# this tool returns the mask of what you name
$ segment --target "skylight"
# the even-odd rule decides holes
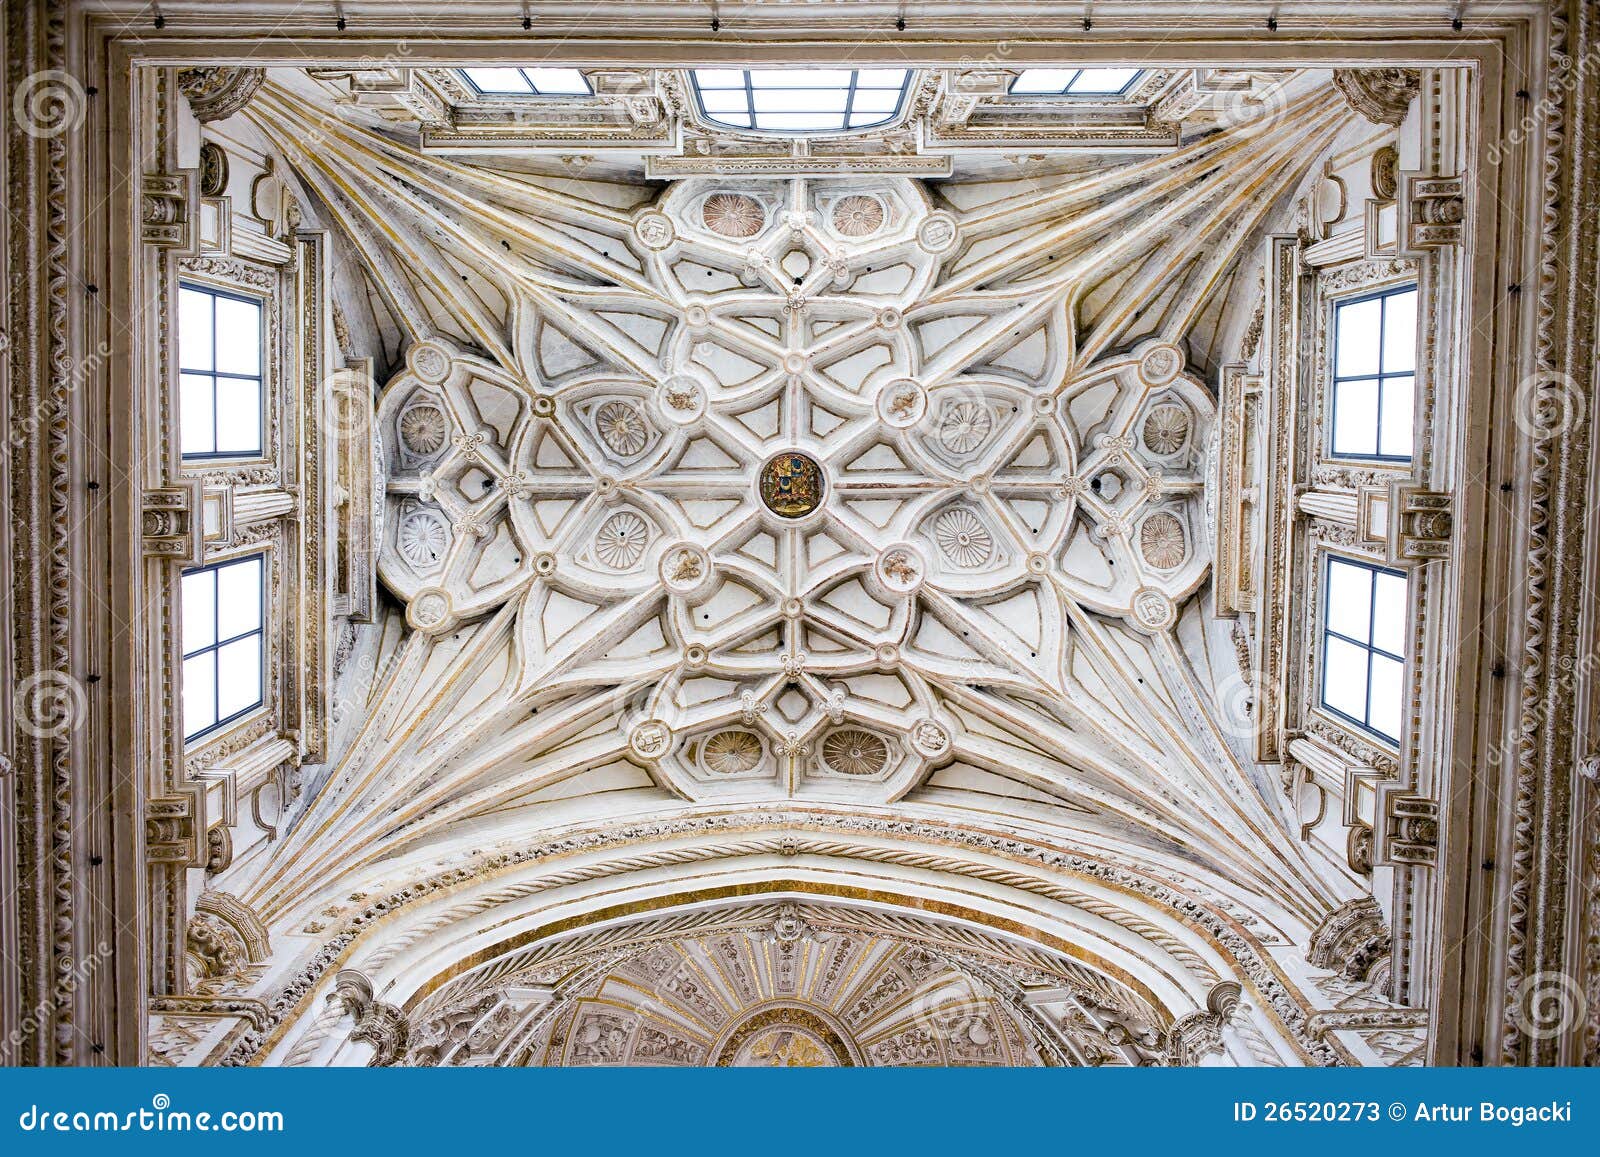
[[[473,87],[482,95],[536,95],[543,96],[592,95],[593,88],[580,70],[571,68],[478,67],[459,70]]]
[[[1022,70],[1010,87],[1009,92],[1014,95],[1121,95],[1127,91],[1144,70],[1131,68],[1037,68]]]
[[[730,127],[780,132],[835,132],[868,128],[894,120],[901,108],[910,72],[905,69],[695,69],[692,75],[697,98],[705,118]]]

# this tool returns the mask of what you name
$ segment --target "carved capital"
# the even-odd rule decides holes
[[[372,983],[363,973],[353,969],[343,969],[336,975],[334,998],[356,1023],[350,1034],[349,1040],[371,1044],[375,1051],[369,1065],[380,1067],[395,1064],[405,1052],[409,1036],[409,1025],[403,1013],[395,1006],[375,1000]]]
[[[1438,805],[1436,801],[1400,790],[1397,785],[1385,785],[1379,790],[1380,819],[1374,851],[1376,863],[1393,866],[1424,866],[1434,864],[1437,857],[1438,835]]]
[[[1420,94],[1421,76],[1420,70],[1400,68],[1368,68],[1364,69],[1336,69],[1333,74],[1333,82],[1353,111],[1374,123],[1397,126],[1403,121],[1411,103]]]
[[[1402,185],[1397,202],[1400,214],[1400,232],[1406,251],[1414,253],[1427,249],[1458,245],[1462,242],[1465,214],[1465,185],[1461,176],[1435,177],[1402,177]]]
[[[186,794],[151,798],[146,802],[145,825],[148,862],[194,866],[198,860],[195,797]]]
[[[164,248],[173,248],[189,254],[197,253],[195,218],[192,208],[196,202],[197,181],[194,173],[176,174],[144,174],[141,184],[141,238],[145,243]]]
[[[1193,1012],[1177,1020],[1170,1031],[1168,1047],[1170,1064],[1181,1066],[1193,1066],[1205,1057],[1223,1051],[1223,1031],[1239,1005],[1242,995],[1242,986],[1236,981],[1220,981],[1208,993],[1206,1010]]]
[[[145,556],[169,559],[185,566],[197,566],[203,561],[204,530],[202,512],[203,485],[200,479],[183,479],[171,486],[145,490],[143,495],[140,531]]]
[[[262,68],[232,67],[181,68],[178,75],[179,86],[197,119],[203,123],[224,119],[241,111],[264,82],[266,71]]]
[[[1426,490],[1413,483],[1397,482],[1391,488],[1389,504],[1388,537],[1388,551],[1391,561],[1409,561],[1448,557],[1453,530],[1453,500],[1450,494]]]
[[[1366,980],[1389,955],[1391,944],[1389,927],[1379,904],[1369,895],[1348,901],[1330,913],[1312,935],[1306,958],[1313,967],[1335,971],[1352,980]]]

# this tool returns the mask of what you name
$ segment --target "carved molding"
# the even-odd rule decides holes
[[[203,123],[224,119],[239,112],[246,106],[265,80],[265,69],[253,67],[200,67],[181,69],[178,74],[179,87],[196,118]]]
[[[409,1027],[406,1017],[397,1007],[375,1000],[371,981],[359,971],[344,968],[335,977],[335,992],[331,998],[339,1002],[345,1014],[356,1021],[348,1037],[352,1041],[370,1044],[375,1049],[369,1065],[379,1067],[393,1065],[402,1058],[407,1047]]]
[[[1328,915],[1313,933],[1307,952],[1307,960],[1313,967],[1333,970],[1353,980],[1366,980],[1390,952],[1391,934],[1382,910],[1377,901],[1366,895],[1346,902]]]

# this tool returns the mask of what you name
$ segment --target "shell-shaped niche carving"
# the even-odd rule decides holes
[[[943,558],[953,566],[962,569],[975,569],[989,562],[994,552],[993,537],[981,519],[968,507],[956,506],[943,511],[935,517],[932,528],[934,540]]]
[[[1143,424],[1142,440],[1146,449],[1159,456],[1166,456],[1179,452],[1188,441],[1192,423],[1188,410],[1180,404],[1164,403],[1151,409]]]
[[[866,237],[878,232],[884,225],[886,218],[883,202],[876,197],[860,194],[851,194],[841,198],[832,206],[831,223],[836,232],[845,237]]]
[[[401,557],[417,572],[425,574],[437,569],[448,551],[452,536],[449,525],[442,513],[432,508],[408,502],[402,505],[396,527],[396,548]]]
[[[725,237],[744,239],[757,235],[765,225],[766,214],[758,199],[743,193],[722,192],[710,194],[701,205],[701,218],[706,228],[712,232]]]
[[[987,406],[974,398],[945,402],[939,412],[936,428],[937,436],[941,445],[952,454],[965,455],[975,452],[988,437],[993,428],[993,418]]]
[[[872,732],[857,727],[843,727],[825,736],[821,744],[821,759],[826,768],[838,774],[857,777],[877,775],[886,768],[889,758],[889,747],[884,739]]]
[[[1156,511],[1148,516],[1141,525],[1139,533],[1139,548],[1144,561],[1153,568],[1164,570],[1174,569],[1182,564],[1187,554],[1186,534],[1183,525],[1175,515],[1165,511]]]
[[[594,547],[595,556],[602,565],[618,571],[626,571],[638,564],[646,549],[649,537],[649,526],[641,515],[631,510],[623,510],[611,515],[596,532]]]
[[[618,399],[606,402],[596,409],[594,419],[596,433],[604,444],[620,457],[632,457],[643,451],[649,442],[649,428],[640,407],[632,402]]]
[[[723,775],[736,775],[750,771],[758,766],[762,758],[762,746],[759,738],[751,732],[739,729],[728,729],[715,733],[707,739],[702,749],[701,760],[707,771]]]

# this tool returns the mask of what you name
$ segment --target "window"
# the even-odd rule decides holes
[[[481,95],[585,96],[593,94],[593,88],[580,70],[573,68],[557,68],[479,67],[460,70],[470,85]]]
[[[263,704],[264,660],[264,556],[258,555],[184,572],[182,577],[183,723],[185,741],[213,731]]]
[[[185,458],[253,457],[262,454],[262,306],[259,300],[192,285],[181,285],[179,292],[179,336],[181,452]]]
[[[1014,95],[1122,95],[1130,89],[1143,70],[1130,68],[1037,68],[1022,70],[1012,83],[1008,92]]]
[[[1417,291],[1413,285],[1335,305],[1334,371],[1330,449],[1333,456],[1401,460],[1410,460],[1413,448],[1413,402],[1416,353]]]
[[[1403,573],[1329,555],[1327,563],[1323,614],[1322,705],[1336,714],[1392,742],[1399,742],[1404,695],[1404,640],[1407,612],[1407,579]]]
[[[732,127],[784,132],[825,132],[861,129],[889,122],[899,114],[908,82],[908,69],[786,69],[776,70],[724,69],[695,69],[692,74],[697,100],[706,119]]]

